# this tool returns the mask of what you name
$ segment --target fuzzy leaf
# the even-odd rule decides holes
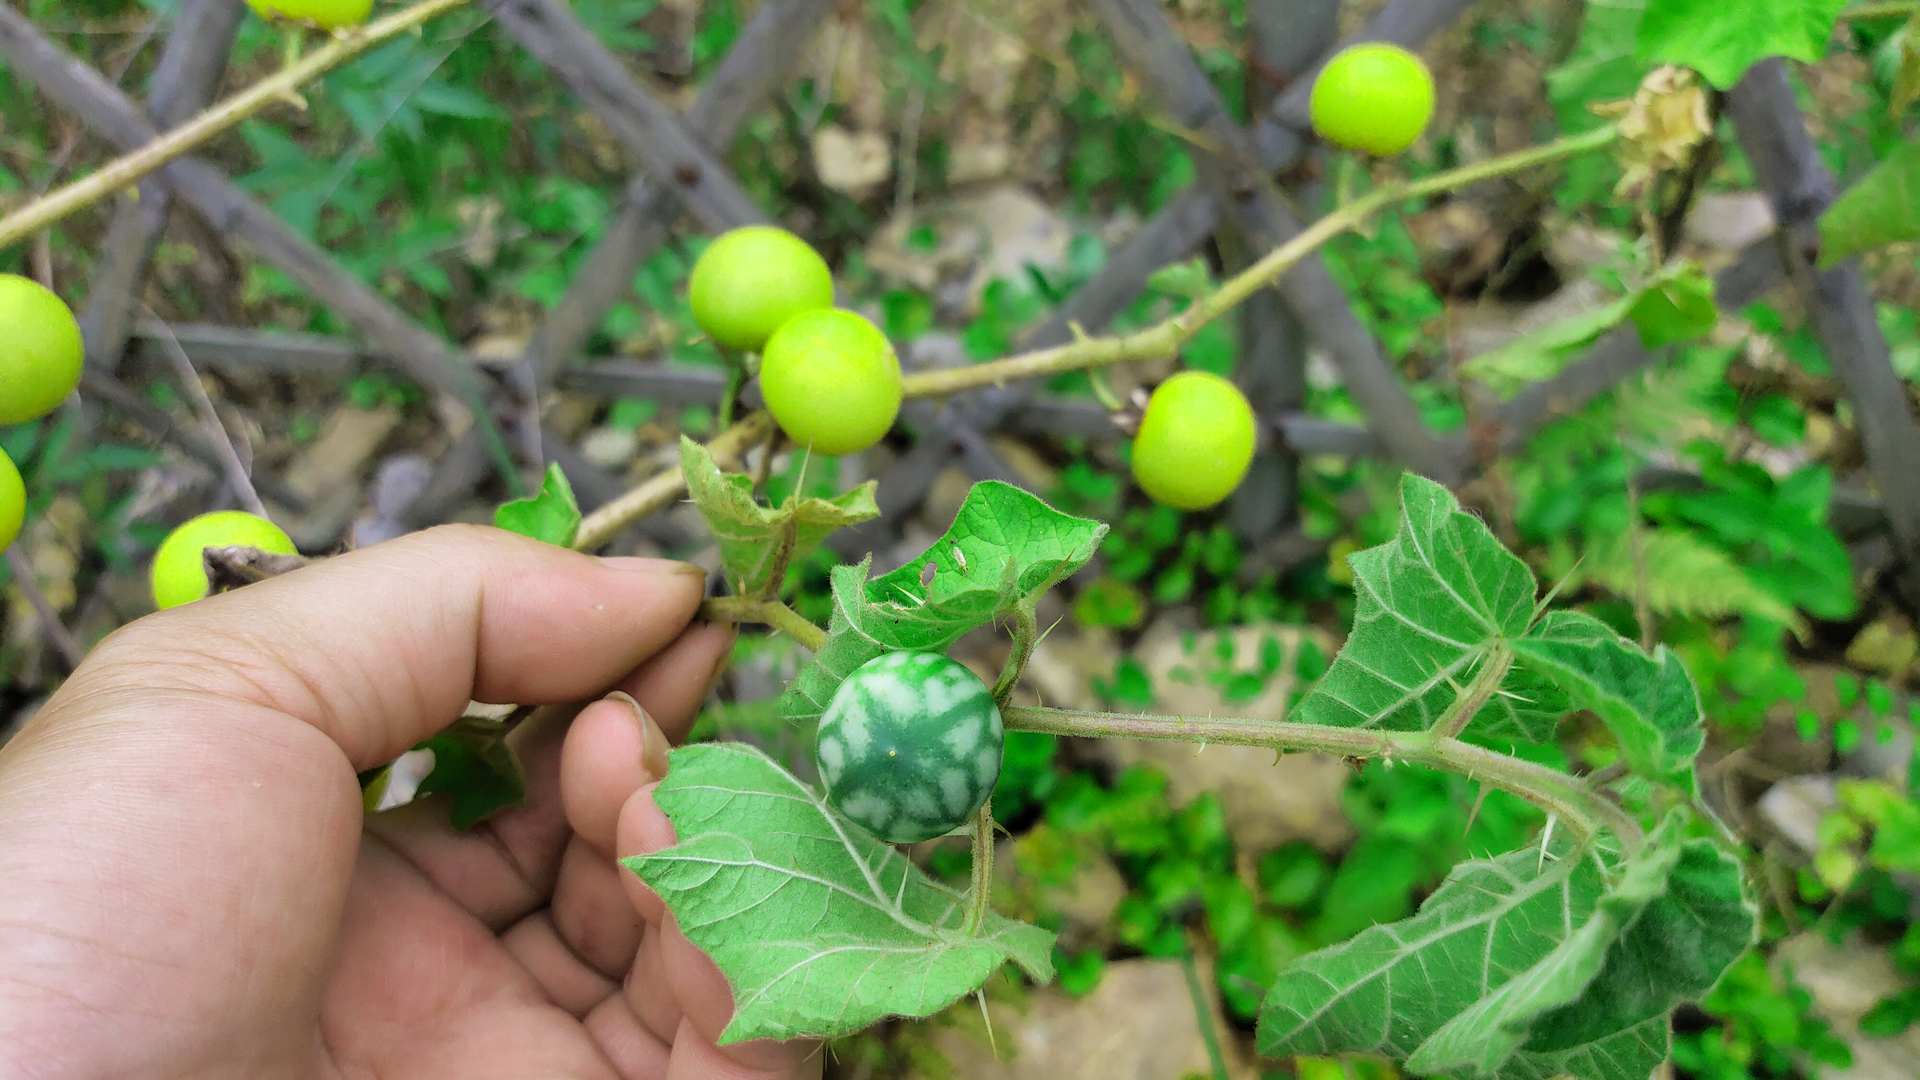
[[[973,990],[1010,959],[1041,983],[1052,979],[1052,933],[991,913],[976,934],[965,933],[966,897],[925,877],[901,851],[872,837],[831,810],[819,795],[752,746],[729,743],[694,745],[672,752],[670,773],[654,796],[674,824],[680,842],[672,848],[624,861],[666,902],[682,931],[713,958],[733,989],[737,1011],[719,1040],[726,1044],[755,1038],[834,1037],[852,1034],[887,1016],[929,1017]]]
[[[1350,556],[1357,601],[1353,632],[1329,671],[1295,709],[1291,719],[1331,726],[1424,730],[1436,721],[1494,648],[1525,633],[1536,602],[1536,584],[1528,567],[1499,544],[1481,520],[1463,511],[1447,488],[1409,473],[1401,484],[1403,517],[1395,541]],[[1565,696],[1520,664],[1476,719],[1481,731],[1539,741],[1548,737],[1565,707]]]
[[[1848,0],[1765,0],[1761,2],[1728,2],[1724,0],[1648,0],[1638,33],[1638,55],[1649,62],[1678,64],[1698,71],[1720,90],[1729,90],[1752,65],[1771,56],[1784,56],[1812,64],[1823,57],[1839,13]]]
[[[1534,848],[1461,864],[1411,919],[1373,927],[1350,941],[1304,957],[1282,972],[1262,1008],[1257,1046],[1262,1055],[1380,1053],[1405,1063],[1409,1072],[1533,1080],[1565,1074],[1584,1080],[1641,1080],[1668,1055],[1667,1014],[1675,1004],[1704,994],[1753,939],[1754,910],[1745,897],[1738,863],[1704,840],[1681,840],[1682,815],[1676,814],[1624,865],[1563,843],[1551,859]]]
[[[907,649],[942,651],[965,633],[1011,611],[1019,601],[1035,597],[1079,568],[1096,552],[1108,526],[1056,511],[1036,496],[1011,485],[992,481],[975,484],[946,534],[926,554],[881,577],[867,580],[868,565],[835,567],[831,574],[834,607],[826,643],[778,701],[777,714],[792,722],[817,721],[842,680],[856,668],[887,651]]]
[[[571,546],[577,534],[582,515],[569,482],[558,464],[550,464],[539,493],[531,497],[506,503],[497,508],[495,518],[497,527],[565,548]]]
[[[715,537],[723,563],[734,580],[736,591],[743,596],[760,595],[769,585],[780,586],[769,579],[808,554],[837,529],[869,520],[880,514],[873,497],[878,483],[873,480],[832,499],[791,497],[777,510],[760,504],[753,494],[753,480],[745,475],[723,473],[705,446],[683,436],[681,446],[682,465],[694,502]]]
[[[1823,269],[1852,256],[1891,243],[1920,239],[1920,139],[1912,139],[1898,146],[1827,209],[1819,221],[1822,244],[1819,262]]]
[[[1692,787],[1692,763],[1704,743],[1704,728],[1696,689],[1679,658],[1659,645],[1651,657],[1595,618],[1576,611],[1554,611],[1515,646],[1517,653],[1565,689],[1577,705],[1592,710],[1612,730],[1627,760],[1639,774]]]

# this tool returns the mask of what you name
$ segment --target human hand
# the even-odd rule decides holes
[[[715,1044],[733,1009],[729,988],[711,961],[681,935],[652,892],[613,860],[672,844],[672,827],[650,796],[666,765],[667,740],[683,737],[732,641],[730,628],[689,626],[704,591],[698,569],[665,561],[596,559],[491,530],[453,526],[404,538],[138,621],[105,640],[18,737],[0,751],[0,1074],[45,1079],[122,1076],[573,1078],[776,1080],[820,1074],[817,1044]],[[457,718],[470,699],[555,705],[604,693],[612,686],[632,697],[540,711],[514,735],[528,774],[527,803],[455,835],[433,800],[364,820],[356,773],[388,761]]]

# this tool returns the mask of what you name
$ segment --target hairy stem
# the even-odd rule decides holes
[[[990,797],[978,810],[973,821],[971,880],[968,910],[963,931],[970,936],[978,931],[991,907],[991,891],[993,872],[994,825]]]
[[[599,548],[632,523],[669,505],[686,491],[686,479],[680,467],[675,465],[627,492],[583,519],[573,545],[576,550],[589,551]],[[761,411],[750,416],[724,431],[706,445],[717,461],[723,462],[736,458],[757,440],[765,437],[772,424],[771,417]]]
[[[1444,172],[1413,183],[1386,185],[1328,214],[1180,313],[1154,326],[1119,337],[1081,337],[1069,343],[987,363],[913,374],[903,379],[903,393],[908,398],[934,396],[1037,377],[1171,355],[1202,328],[1233,309],[1340,234],[1364,224],[1370,217],[1395,203],[1444,192],[1605,147],[1616,138],[1616,127],[1607,125],[1591,132]]]
[[[1014,613],[1015,623],[1009,655],[991,691],[996,704],[1004,708],[1030,661],[1039,636],[1035,603],[1030,599],[1024,599],[1016,604]]]
[[[1565,773],[1429,732],[1394,732],[1329,727],[1285,721],[1205,718],[1090,712],[1040,707],[1010,706],[1002,710],[1007,730],[1081,737],[1126,738],[1264,747],[1268,749],[1322,751],[1347,757],[1411,762],[1469,776],[1518,796],[1558,816],[1586,838],[1609,829],[1632,847],[1643,837],[1638,824],[1619,807]]]
[[[122,191],[276,102],[288,100],[296,88],[383,41],[413,29],[439,15],[465,5],[471,0],[422,0],[417,4],[340,36],[317,51],[205,111],[201,115],[84,178],[36,200],[0,221],[0,249],[6,248],[77,211]]]
[[[707,600],[700,609],[701,618],[717,622],[747,622],[764,624],[785,633],[807,649],[817,652],[827,641],[827,633],[778,599],[758,599],[739,597],[726,597]]]
[[[1432,725],[1430,732],[1435,738],[1456,739],[1496,692],[1515,659],[1511,648],[1502,644],[1496,646],[1484,661],[1478,674],[1465,690],[1458,694],[1445,713]]]

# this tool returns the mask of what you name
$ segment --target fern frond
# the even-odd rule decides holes
[[[1647,529],[1641,536],[1648,607],[1659,614],[1719,618],[1742,614],[1787,624],[1798,635],[1804,632],[1805,624],[1793,607],[1757,585],[1730,555],[1683,528]],[[1622,597],[1632,599],[1641,587],[1632,550],[1626,535],[1595,541],[1577,572],[1590,581]]]

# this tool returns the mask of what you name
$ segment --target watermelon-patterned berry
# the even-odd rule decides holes
[[[830,804],[861,827],[891,843],[913,843],[944,835],[964,825],[991,794],[1000,770],[1004,737],[1002,718],[988,687],[963,665],[935,652],[891,652],[862,665],[841,684],[819,724],[816,754]]]

